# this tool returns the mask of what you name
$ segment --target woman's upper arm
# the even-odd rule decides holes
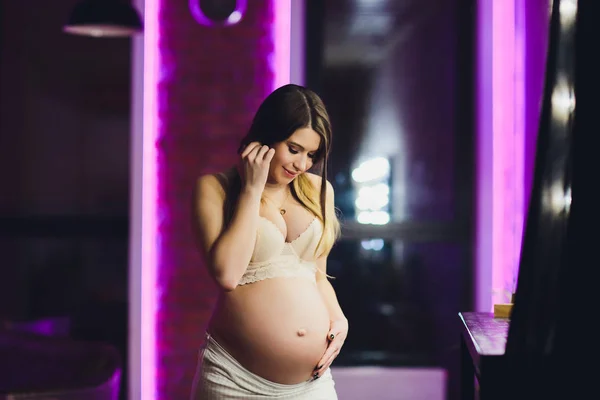
[[[194,216],[194,224],[195,225],[199,243],[205,254],[209,254],[215,242],[221,234],[223,227],[223,209],[225,194],[223,187],[216,177],[212,175],[207,175],[201,177],[197,180],[193,198]]]

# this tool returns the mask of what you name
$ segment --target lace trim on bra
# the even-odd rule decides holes
[[[283,260],[279,257],[275,260],[269,261],[262,263],[251,263],[237,285],[254,283],[265,279],[281,277],[298,277],[307,278],[316,283],[316,277],[317,267],[315,263],[302,260],[294,256],[290,256]]]

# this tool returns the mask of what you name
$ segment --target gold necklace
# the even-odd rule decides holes
[[[288,190],[287,194],[285,198],[279,207],[276,208],[278,208],[280,213],[282,216],[286,214],[286,210],[284,207],[284,206],[287,201],[289,197],[291,192]],[[277,205],[276,204],[273,200],[268,197],[270,196],[264,196],[265,198],[275,205]]]
[[[283,207],[287,201],[291,192],[292,191],[288,190],[287,194],[284,200],[279,208],[279,211],[282,216],[284,216],[286,212],[286,209]]]

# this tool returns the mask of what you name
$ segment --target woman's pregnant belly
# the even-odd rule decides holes
[[[311,281],[301,278],[273,278],[237,287],[234,291],[224,294],[219,301],[208,331],[248,370],[268,380],[283,384],[294,384],[308,380],[327,348],[327,335],[330,325],[329,315],[326,306],[316,285]]]

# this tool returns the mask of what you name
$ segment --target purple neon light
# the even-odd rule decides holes
[[[274,37],[275,52],[274,57],[274,75],[273,90],[283,85],[290,83],[290,75],[291,71],[290,67],[291,53],[291,0],[273,0],[272,6],[274,7],[275,20],[273,33]]]
[[[523,227],[524,203],[523,197],[525,140],[524,117],[524,22],[520,8],[521,0],[493,2],[493,138],[494,145],[493,152],[494,165],[493,184],[493,243],[492,280],[492,303],[504,303],[509,302],[514,289],[519,261]]]
[[[519,266],[523,232],[526,212],[526,202],[525,183],[526,179],[525,162],[527,141],[526,118],[526,50],[525,46],[527,33],[526,26],[525,0],[515,0],[515,73],[514,77],[515,87],[515,96],[514,107],[515,117],[514,136],[515,140],[514,144],[513,161],[515,179],[513,180],[514,202],[512,209],[512,228],[509,233],[512,238],[512,251],[507,266],[510,270],[510,279],[508,283],[511,295],[515,292]],[[507,300],[512,299],[508,296]]]
[[[476,127],[477,131],[476,164],[477,189],[476,198],[476,225],[475,268],[474,275],[475,309],[479,311],[490,311],[491,305],[492,270],[491,265],[493,244],[491,232],[492,228],[492,202],[493,194],[491,178],[493,173],[492,116],[492,37],[493,31],[491,22],[492,18],[491,0],[478,0],[477,29],[477,96]]]
[[[158,287],[157,253],[158,245],[158,188],[160,183],[158,179],[158,155],[156,144],[159,135],[158,120],[159,79],[162,63],[159,45],[161,0],[145,0],[144,64],[143,126],[142,219],[141,242],[142,249],[141,274],[141,333],[140,394],[142,400],[153,400],[157,398],[157,364],[156,315],[159,308]],[[273,58],[273,89],[290,81],[291,0],[272,0],[271,4],[275,17],[272,28],[275,46]],[[242,16],[245,9],[245,1],[240,1],[238,7],[243,4]]]
[[[492,98],[493,106],[492,113],[493,157],[492,189],[494,194],[492,198],[493,217],[492,226],[492,303],[503,303],[507,293],[507,282],[511,281],[512,268],[509,263],[513,252],[513,236],[511,232],[513,204],[515,199],[514,186],[515,174],[513,154],[516,148],[514,104],[515,94],[514,74],[515,70],[515,15],[514,0],[498,2],[493,2],[492,17],[492,47],[493,51],[492,74]]]
[[[479,0],[479,43],[478,68],[479,77],[478,110],[478,184],[476,292],[476,309],[489,312],[495,303],[508,302],[514,289],[519,261],[523,227],[524,208],[525,106],[525,25],[523,0],[509,0],[503,1]]]
[[[156,399],[156,334],[157,288],[157,235],[158,231],[157,220],[158,183],[157,176],[157,156],[156,143],[158,132],[157,124],[158,112],[158,69],[161,64],[158,39],[159,29],[160,0],[145,0],[144,9],[145,28],[144,33],[144,72],[143,117],[143,140],[142,149],[143,153],[142,188],[142,220],[141,243],[142,248],[141,275],[142,282],[141,289],[141,379],[140,395],[142,400]]]

